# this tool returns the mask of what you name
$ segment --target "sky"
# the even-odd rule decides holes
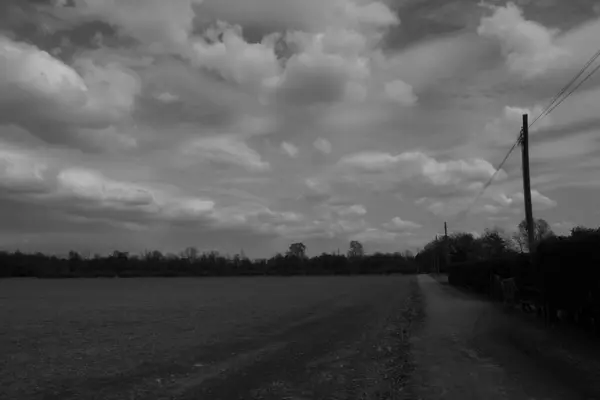
[[[251,257],[267,257],[286,250],[291,242],[304,242],[310,255],[347,249],[350,240],[361,240],[367,252],[417,250],[448,227],[449,232],[479,232],[496,227],[512,232],[524,216],[520,149],[515,150],[484,194],[472,204],[518,136],[523,113],[533,119],[598,49],[600,33],[600,5],[594,0],[520,0],[516,2],[459,0],[68,0],[3,0],[0,10],[0,248],[63,254],[69,250],[102,254],[116,249],[136,253],[150,248],[175,253],[189,246],[231,254],[241,251]],[[533,217],[546,219],[560,235],[576,225],[600,226],[600,77],[598,73],[558,108],[531,128],[530,143]]]

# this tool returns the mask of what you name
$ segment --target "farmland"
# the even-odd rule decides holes
[[[404,334],[417,306],[415,277],[402,276],[364,276],[360,277],[194,278],[79,279],[59,280],[15,279],[0,281],[0,384],[4,397],[14,399],[180,399],[324,398],[333,393],[344,393],[347,398],[357,398],[360,394],[397,390],[410,370]]]

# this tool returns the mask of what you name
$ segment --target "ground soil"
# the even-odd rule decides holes
[[[567,370],[579,370],[584,363],[590,371],[597,367],[582,352],[552,333],[548,333],[482,299],[460,291],[427,275],[409,276],[216,279],[138,279],[47,281],[27,280],[0,283],[0,399],[45,399],[116,399],[196,399],[200,400],[309,399],[437,400],[442,399],[538,399],[600,399],[592,379],[569,379],[564,369],[550,367],[559,350],[578,363]]]

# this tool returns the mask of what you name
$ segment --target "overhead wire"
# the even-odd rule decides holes
[[[593,69],[578,85],[561,100],[550,109],[545,115],[549,114],[555,109],[559,106],[577,90],[578,90],[580,86],[588,80],[596,73],[600,70],[600,64]]]
[[[546,108],[531,122],[528,127],[531,128],[534,124],[548,115],[558,107],[596,73],[600,70],[600,65],[597,66],[582,80],[566,95],[561,100],[560,98],[566,93],[570,86],[574,84],[585,72],[600,56],[600,50],[598,50],[582,68],[552,99]],[[491,177],[481,189],[465,210],[457,214],[456,220],[465,216],[470,211],[473,206],[481,197],[494,180],[514,150],[521,142],[523,131],[522,128],[517,139],[508,152]]]
[[[600,50],[598,50],[582,68],[561,90],[558,94],[554,96],[550,102],[537,118],[536,118],[530,123],[529,127],[531,127],[538,121],[544,117],[551,112],[550,110],[553,106],[556,101],[567,91],[569,87],[577,81],[583,74],[588,67],[600,57]],[[586,80],[589,79],[589,74],[577,87],[575,90]],[[564,101],[564,99],[560,102]]]

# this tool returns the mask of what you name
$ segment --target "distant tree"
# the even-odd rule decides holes
[[[293,257],[297,258],[302,259],[306,258],[306,247],[303,243],[299,242],[300,243],[295,243],[291,244],[287,253],[287,256]]]
[[[121,261],[125,262],[128,260],[129,256],[129,252],[125,252],[116,250],[111,254],[110,258]]]
[[[471,233],[456,233],[449,236],[449,249],[451,256],[453,262],[464,262],[470,259],[479,258],[480,251],[478,242]]]
[[[596,229],[589,228],[581,226],[577,226],[571,229],[571,236],[574,237],[584,237],[596,234],[600,234],[600,228]]]
[[[184,258],[191,262],[195,261],[198,259],[199,253],[198,249],[195,247],[187,247],[182,253],[182,258]]]
[[[410,260],[410,259],[414,259],[414,255],[412,251],[406,249],[402,255],[405,259]]]
[[[555,236],[548,222],[543,219],[535,219],[534,222],[534,246],[536,246],[543,240]],[[521,237],[520,239],[523,243],[523,248],[529,250],[527,226],[526,220],[523,220],[518,226],[518,233]]]
[[[478,239],[481,243],[481,245],[483,252],[483,256],[488,259],[495,258],[501,256],[506,253],[509,249],[509,241],[504,232],[498,228],[491,229],[486,229],[483,235]]]
[[[526,248],[527,238],[522,235],[520,231],[517,231],[512,234],[511,238],[515,248],[521,253],[523,253]]]
[[[78,252],[74,251],[69,251],[68,257],[69,261],[76,263],[81,261],[82,259],[81,255]]]
[[[351,241],[347,255],[348,255],[348,258],[359,258],[364,256],[364,248],[362,244],[358,241],[353,240],[355,241]]]

